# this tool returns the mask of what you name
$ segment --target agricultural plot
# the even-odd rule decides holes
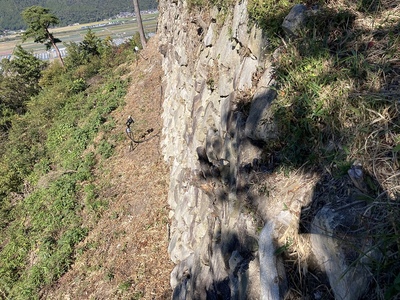
[[[116,43],[120,43],[133,36],[138,31],[136,19],[128,18],[126,19],[121,19],[83,24],[79,24],[71,26],[56,28],[52,30],[53,34],[63,42],[61,43],[78,42],[82,41],[89,28],[100,38],[103,39],[110,36]],[[11,56],[16,45],[22,45],[23,48],[34,53],[36,57],[46,60],[54,57],[51,51],[46,51],[44,45],[35,43],[30,39],[23,43],[19,35],[14,35],[0,38],[0,60]],[[145,32],[147,35],[151,35],[156,32],[157,21],[158,13],[141,15]],[[59,44],[60,50],[64,48],[62,44]],[[63,56],[67,54],[61,51]]]

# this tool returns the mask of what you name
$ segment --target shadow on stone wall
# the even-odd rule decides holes
[[[200,253],[196,251],[186,259],[185,263],[180,265],[184,268],[181,270],[174,270],[179,274],[183,274],[173,293],[173,299],[246,299],[246,293],[252,283],[249,281],[249,266],[255,258],[254,255],[255,249],[251,249],[257,242],[253,240],[249,241],[248,236],[244,239],[235,232],[225,230],[217,231],[208,243],[207,248],[207,253]]]
[[[391,231],[388,220],[396,220],[400,215],[396,206],[388,209],[383,200],[385,188],[370,170],[353,162],[345,146],[354,142],[358,137],[356,128],[349,126],[331,126],[344,121],[335,113],[335,109],[320,116],[311,104],[313,95],[319,93],[311,88],[295,91],[290,105],[278,106],[273,114],[271,108],[279,88],[272,76],[273,68],[267,69],[258,84],[258,89],[250,103],[229,95],[229,105],[223,106],[225,98],[210,101],[204,109],[192,110],[193,131],[206,131],[204,144],[196,149],[200,168],[192,179],[184,178],[197,188],[196,192],[188,195],[196,197],[195,207],[188,207],[188,215],[195,211],[196,217],[185,219],[179,224],[193,232],[193,227],[204,225],[204,236],[199,240],[188,238],[190,246],[181,252],[192,253],[177,265],[171,277],[175,281],[174,299],[260,299],[261,282],[260,277],[260,234],[265,225],[273,223],[276,227],[292,226],[291,221],[295,219],[293,239],[305,239],[312,253],[306,260],[298,259],[287,244],[277,242],[280,232],[277,228],[277,235],[271,234],[267,243],[262,244],[271,263],[268,267],[271,277],[269,291],[279,293],[275,298],[297,299],[302,297],[316,299],[358,299],[368,289],[392,283],[398,271],[371,282],[371,274],[379,267],[394,263],[393,271],[400,270],[399,260],[391,260],[384,252],[389,250],[381,236],[386,225],[388,230],[386,241],[390,251],[398,256],[399,249]],[[317,32],[322,34],[318,43],[327,43],[328,52],[310,46],[308,37],[298,43],[301,59],[315,59],[323,55],[331,55],[348,64],[346,76],[361,85],[366,78],[355,61],[352,40],[354,16],[349,12],[330,12],[317,22]],[[292,212],[290,204],[296,204],[300,182],[293,182],[294,188],[287,191],[293,203],[280,202],[270,191],[272,187],[268,185],[273,179],[300,180],[308,176],[318,178],[308,201],[297,211]],[[398,93],[387,93],[400,70],[386,70],[387,84],[381,92],[358,95],[356,91],[350,91],[347,100],[357,110],[357,104],[369,105],[373,102],[377,111],[397,99]],[[318,75],[319,83],[341,80],[335,71],[338,66]],[[369,33],[373,36],[391,32],[398,33],[400,27],[398,23],[385,29]],[[214,112],[219,112],[216,105],[221,105],[220,124],[212,126]],[[396,142],[391,139],[385,155],[389,157]],[[187,134],[184,139],[190,146],[194,144],[194,135]],[[359,55],[367,56],[368,47],[357,49]],[[385,131],[384,127],[375,121],[373,130]],[[342,32],[335,41],[329,32]],[[274,181],[275,186],[284,189],[282,182]],[[391,122],[400,123],[398,114]],[[284,71],[278,70],[283,77],[289,75]],[[278,176],[285,173],[293,179]],[[174,240],[172,249],[179,246]],[[199,212],[204,214],[197,222]],[[201,99],[199,94],[193,102]],[[340,43],[341,49],[334,48]],[[195,126],[208,126],[199,129]]]
[[[338,298],[358,299],[368,291],[393,283],[394,275],[390,274],[372,280],[372,275],[388,261],[385,246],[386,240],[382,236],[393,239],[393,235],[381,232],[386,228],[392,230],[387,222],[381,222],[390,215],[400,216],[397,206],[388,208],[381,200],[385,190],[374,175],[361,165],[347,161],[346,144],[352,144],[359,137],[347,135],[351,128],[346,128],[347,132],[341,132],[339,128],[333,128],[330,124],[339,124],[344,120],[334,114],[327,115],[328,120],[315,116],[309,95],[300,93],[290,107],[278,107],[275,117],[271,115],[270,107],[276,92],[276,85],[255,96],[247,116],[247,104],[238,105],[230,110],[226,117],[230,126],[227,130],[229,143],[237,145],[233,147],[237,152],[225,150],[224,159],[218,155],[227,144],[227,138],[213,128],[209,129],[215,135],[208,139],[205,146],[196,149],[201,168],[196,184],[209,195],[217,215],[227,219],[234,215],[246,214],[252,216],[260,228],[269,221],[260,211],[264,197],[260,197],[263,182],[277,170],[300,170],[304,174],[319,174],[320,180],[316,185],[310,203],[301,209],[298,226],[298,234],[311,236],[309,240],[314,257],[309,262],[309,269],[302,278],[297,268],[305,268],[297,262],[291,264],[277,260],[276,272],[280,287],[280,296],[285,295],[286,291],[299,289],[295,281],[302,280],[302,296],[312,296],[321,299],[333,299]],[[248,285],[241,286],[239,282],[248,282],[246,273],[250,262],[256,258],[258,249],[257,240],[259,232],[252,232],[240,224],[234,233],[222,230],[220,234],[221,244],[213,244],[211,254],[222,253],[224,260],[224,266],[231,274],[212,284],[212,288],[207,290],[207,299],[231,299],[229,295],[237,295],[247,292]],[[380,92],[358,95],[356,91],[350,91],[348,101],[356,106],[358,102],[377,110],[393,102],[397,94],[389,93],[391,81]],[[347,12],[340,12],[334,18],[338,25],[351,27],[355,17]],[[366,79],[355,64],[347,75],[360,84]],[[232,272],[229,262],[236,252],[244,260],[237,272]],[[352,46],[345,36],[342,47],[348,49],[337,54],[343,60],[351,56]],[[331,69],[318,79],[327,82],[339,79]],[[378,35],[398,31],[399,23],[374,33]],[[305,48],[302,55],[309,58],[323,55],[318,51],[309,51]],[[290,259],[284,251],[277,256],[281,245],[275,245],[272,255]],[[392,149],[397,144],[392,140],[385,156],[390,157]],[[385,132],[385,127],[374,123],[374,130]],[[399,252],[392,240],[389,247],[394,254]],[[386,73],[391,78],[396,78],[396,69]],[[396,263],[392,270],[399,270],[400,264]],[[260,185],[256,193],[253,185]],[[255,157],[247,153],[260,154]],[[332,54],[338,49],[331,48]],[[399,114],[394,117],[399,122]],[[324,26],[325,19],[319,26]]]

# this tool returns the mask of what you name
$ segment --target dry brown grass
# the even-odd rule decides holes
[[[355,195],[356,203],[365,202],[365,208],[359,215],[367,220],[363,233],[375,241],[372,249],[381,255],[379,259],[371,258],[371,272],[374,278],[368,295],[368,299],[384,299],[384,294],[392,296],[398,291],[399,250],[400,182],[399,162],[400,142],[399,86],[400,82],[400,5],[398,1],[375,0],[352,1],[335,0],[331,1],[319,1],[319,11],[309,21],[300,37],[286,42],[277,65],[279,87],[278,96],[275,102],[281,142],[267,150],[272,157],[276,154],[279,168],[292,177],[296,170],[304,167],[307,172],[317,171],[321,178],[315,188],[312,203],[302,209],[300,226],[307,227],[321,207],[327,203],[345,208],[350,195]],[[279,242],[286,252],[286,267],[294,299],[307,297],[313,283],[326,286],[323,276],[310,275],[306,257],[309,252],[306,235],[300,235],[296,227],[283,233]],[[364,189],[360,190],[349,178],[347,171],[354,162],[362,164]],[[325,296],[321,299],[333,298],[328,289],[319,291]],[[308,281],[313,276],[315,280]]]

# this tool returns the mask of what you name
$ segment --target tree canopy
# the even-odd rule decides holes
[[[33,38],[35,43],[43,43],[48,51],[52,46],[57,52],[60,60],[63,66],[64,63],[60,52],[56,44],[61,41],[53,36],[53,35],[49,30],[50,27],[60,23],[59,19],[55,15],[50,12],[50,9],[39,6],[31,6],[23,11],[21,14],[28,27],[26,31],[22,35],[22,40],[25,41],[29,38]]]
[[[39,43],[43,43],[48,40],[49,36],[48,28],[55,25],[59,24],[60,22],[58,18],[55,15],[51,14],[49,9],[38,6],[33,6],[24,10],[21,14],[28,27],[26,31],[23,33],[22,37],[24,42],[27,38],[34,37],[34,42]]]
[[[11,123],[11,119],[14,114],[21,114],[25,112],[26,108],[26,104],[31,97],[38,94],[40,91],[39,80],[41,77],[41,73],[47,64],[44,62],[36,58],[33,54],[26,51],[21,46],[17,46],[14,52],[14,60],[3,59],[0,63],[0,133],[8,130]]]

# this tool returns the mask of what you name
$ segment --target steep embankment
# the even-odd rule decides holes
[[[169,275],[173,267],[167,253],[167,236],[168,208],[166,203],[168,184],[168,169],[161,157],[159,148],[160,136],[138,145],[134,151],[129,151],[129,141],[124,133],[126,119],[130,114],[137,121],[131,126],[137,138],[152,127],[154,135],[161,131],[161,103],[162,99],[161,78],[161,60],[155,39],[151,39],[147,49],[141,55],[137,63],[127,67],[130,71],[127,76],[132,79],[125,101],[125,106],[112,113],[117,123],[114,135],[122,137],[116,147],[115,154],[97,169],[97,183],[102,191],[98,198],[111,199],[108,208],[78,248],[82,250],[72,267],[57,283],[51,290],[44,291],[43,296],[48,299],[170,299]]]

